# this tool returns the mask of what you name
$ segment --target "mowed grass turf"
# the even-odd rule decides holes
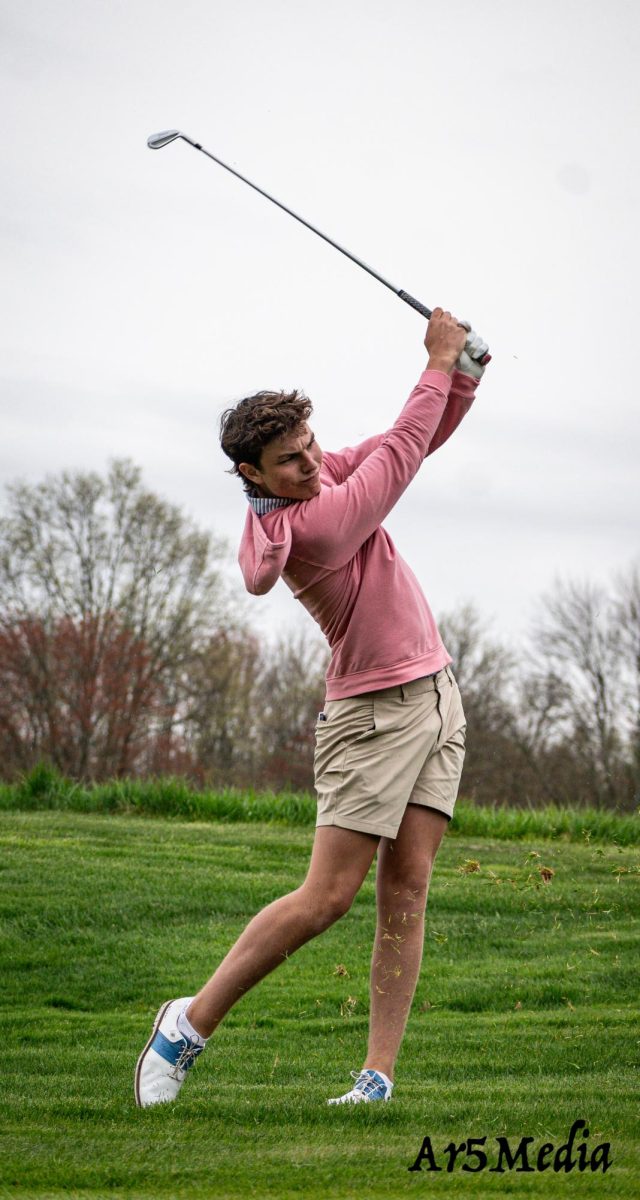
[[[236,823],[231,825],[58,812],[2,813],[0,861],[2,888],[2,1140],[0,1195],[15,1197],[280,1197],[514,1196],[634,1197],[640,1193],[637,1072],[640,1032],[637,1018],[639,849],[611,844],[499,840],[445,836],[432,876],[421,977],[397,1067],[392,1103],[328,1108],[324,1100],[347,1090],[366,1050],[369,960],[375,925],[374,865],[348,916],[292,956],[234,1007],[191,1072],[176,1104],[142,1111],[133,1104],[133,1069],[161,1001],[197,990],[257,910],[304,881],[314,830]],[[475,1160],[461,1155],[449,1173],[444,1146],[484,1136],[489,1168],[498,1164],[498,1136],[507,1136],[514,1151],[523,1136],[534,1137],[531,1164],[543,1142],[561,1146],[578,1118],[589,1125],[588,1151],[607,1141],[613,1166],[607,1171],[468,1173]],[[428,1135],[441,1173],[408,1171]]]

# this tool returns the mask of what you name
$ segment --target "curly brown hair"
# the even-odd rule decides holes
[[[245,462],[260,469],[262,451],[268,443],[299,428],[308,418],[312,411],[312,403],[303,392],[295,390],[291,392],[276,392],[262,391],[241,400],[234,406],[225,410],[220,417],[220,441],[223,452],[234,462],[228,473],[239,475],[242,479],[245,490],[251,490],[251,485],[239,470],[239,464]]]

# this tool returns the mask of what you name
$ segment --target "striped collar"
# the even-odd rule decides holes
[[[270,497],[261,497],[248,492],[247,497],[249,503],[258,516],[262,516],[281,507],[297,502],[293,499]]]

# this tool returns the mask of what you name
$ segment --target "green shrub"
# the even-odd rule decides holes
[[[79,784],[64,778],[53,765],[41,761],[16,784],[0,784],[0,808],[6,810],[66,810],[80,812],[132,814],[176,818],[191,821],[258,822],[304,827],[314,827],[316,810],[315,797],[309,793],[257,791],[250,789],[197,790],[183,778],[169,776],[145,779],[125,778],[93,784]],[[460,799],[449,829],[450,836],[476,836],[507,840],[539,838],[587,842],[595,841],[626,845],[640,844],[640,814],[620,814],[609,809],[531,808],[478,805]]]

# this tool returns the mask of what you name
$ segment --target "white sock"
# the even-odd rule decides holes
[[[191,1024],[186,1015],[186,1009],[192,1001],[188,1001],[184,1008],[180,1013],[176,1022],[178,1031],[185,1037],[199,1045],[205,1046],[207,1039],[198,1033]]]

